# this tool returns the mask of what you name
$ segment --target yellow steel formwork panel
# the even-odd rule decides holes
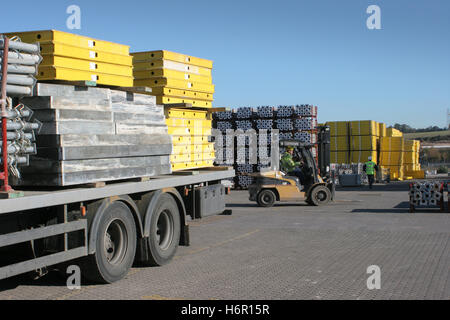
[[[382,165],[383,168],[386,168],[390,170],[390,176],[391,180],[402,180],[404,175],[404,170],[403,166],[389,165]]]
[[[205,135],[207,136],[211,135],[212,128],[206,128],[198,127],[194,128],[190,127],[170,127],[169,125],[168,130],[168,134],[175,135]]]
[[[416,140],[405,140],[404,143],[404,151],[413,152],[419,152],[420,150],[420,141]]]
[[[214,93],[214,85],[212,84],[197,83],[189,81],[167,78],[159,77],[161,78],[143,79],[134,79],[134,86],[145,86],[153,88],[154,87],[172,87],[176,89],[189,90],[198,91],[208,93]]]
[[[330,135],[333,136],[348,136],[349,134],[349,122],[345,121],[332,121],[334,122],[329,122],[325,123],[330,127]]]
[[[129,55],[129,46],[101,40],[60,31],[54,30],[42,30],[40,31],[19,32],[13,33],[8,33],[7,37],[18,36],[24,42],[32,43],[36,42],[53,41],[55,42],[88,49],[94,49],[100,51],[114,53],[114,54]]]
[[[172,154],[170,157],[170,162],[172,163],[176,163],[189,162],[193,161],[192,156],[189,152],[188,154]]]
[[[377,122],[372,120],[364,120],[362,121],[351,121],[350,124],[350,135],[355,136],[366,135],[370,135],[379,136],[379,127]]]
[[[52,66],[56,67],[60,67],[92,72],[98,72],[107,74],[120,75],[130,77],[132,77],[132,67],[101,62],[69,58],[65,57],[54,56],[48,55],[43,55],[43,59],[40,65],[40,67]]]
[[[348,136],[331,136],[330,139],[330,150],[333,151],[348,151],[349,149],[349,140]]]
[[[188,135],[172,135],[173,144],[174,146],[183,145],[190,145],[194,142],[192,142],[192,137]]]
[[[197,144],[202,145],[209,142],[208,136],[203,136],[203,135],[201,136],[192,136],[192,142],[193,144]]]
[[[199,153],[179,154],[171,154],[170,159],[171,163],[186,163],[196,161],[198,161],[215,160],[215,156],[214,152],[210,152],[212,153]]]
[[[152,70],[145,70],[141,71],[137,70],[133,70],[133,75],[135,79],[150,79],[160,77],[189,81],[208,84],[212,84],[212,77],[197,75],[184,72],[177,71],[164,69],[154,69]]]
[[[49,42],[40,42],[41,50],[41,55],[50,55],[68,57],[93,61],[106,62],[106,63],[115,64],[121,65],[132,66],[132,57],[128,55],[122,55],[82,48],[59,43]]]
[[[206,143],[208,144],[203,144],[202,147],[202,152],[214,152],[214,143]]]
[[[382,165],[393,166],[391,165],[400,166],[403,164],[403,152],[401,151],[394,151],[390,152],[381,152],[380,157],[380,164]]]
[[[163,68],[164,69],[179,71],[209,77],[213,76],[212,75],[211,69],[200,67],[178,62],[166,60],[152,60],[154,61],[137,62],[133,62],[133,69],[137,71],[150,70],[159,69]]]
[[[382,137],[386,136],[386,124],[384,123],[378,123],[379,127],[379,136]]]
[[[181,109],[170,107],[166,107],[165,110],[166,118],[174,118],[195,119],[207,119],[208,117],[208,113],[207,111],[199,110]]]
[[[416,158],[416,154],[417,153],[413,152],[404,151],[403,154],[403,164],[414,164],[418,162],[418,159]]]
[[[356,151],[351,151],[350,154],[351,154],[350,159],[351,163],[364,163],[368,161],[369,156],[372,157],[372,161],[377,162],[377,151],[363,151],[360,150]]]
[[[351,150],[357,151],[358,150],[377,150],[377,144],[379,140],[380,139],[376,136],[368,135],[370,136],[351,136]]]
[[[191,154],[193,161],[200,161],[211,160],[215,160],[215,153],[213,152],[206,152],[204,153],[195,153]]]
[[[403,135],[404,134],[400,131],[394,128],[387,128],[386,131],[386,136],[389,137],[402,137]]]
[[[173,163],[172,166],[172,171],[177,171],[191,169],[204,168],[213,166],[214,160],[207,160],[205,161],[197,161],[185,163]]]
[[[214,143],[207,143],[203,144],[199,144],[193,145],[191,147],[191,152],[194,153],[210,153],[215,151],[214,147]]]
[[[39,67],[39,72],[37,78],[39,80],[55,80],[78,81],[94,81],[99,84],[115,86],[131,87],[133,84],[133,78],[124,76],[113,75],[95,72],[84,71],[66,68],[56,67],[44,67]]]
[[[346,163],[344,164],[350,163],[349,158],[349,152],[345,151],[336,151],[338,152],[331,151],[330,154],[330,162],[339,164]]]
[[[134,62],[146,61],[161,60],[168,60],[188,64],[207,68],[212,69],[213,63],[211,60],[204,59],[173,52],[164,50],[160,50],[156,51],[136,52],[130,54],[134,57]]]
[[[404,149],[404,141],[403,137],[384,137],[380,138],[380,151],[384,151],[388,152],[393,151],[403,151]]]
[[[197,99],[209,101],[213,101],[213,94],[209,93],[200,92],[196,91],[186,90],[177,89],[164,87],[156,87],[152,89],[152,94],[156,96],[167,96],[179,98],[193,99],[195,100]]]
[[[184,103],[188,103],[195,107],[212,108],[212,102],[210,101],[200,100],[196,100],[181,98],[166,96],[156,96],[156,103],[159,104],[167,104]]]
[[[191,147],[188,145],[174,145],[173,148],[172,154],[190,154],[191,152]]]
[[[212,126],[212,120],[201,120],[193,119],[173,118],[168,118],[170,119],[166,119],[166,122],[167,126],[178,127],[200,127],[211,128]]]

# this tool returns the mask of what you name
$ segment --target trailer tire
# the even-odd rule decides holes
[[[150,255],[147,264],[154,266],[161,266],[170,262],[175,254],[179,245],[181,228],[180,225],[180,215],[177,203],[171,195],[167,193],[163,193],[159,197],[151,218],[149,236],[147,241]]]
[[[95,246],[96,248],[95,253],[85,258],[82,263],[82,276],[91,281],[102,283],[113,283],[125,277],[132,265],[135,257],[137,237],[135,222],[131,211],[127,205],[119,200],[109,205],[103,213],[100,219],[99,227],[97,233]]]

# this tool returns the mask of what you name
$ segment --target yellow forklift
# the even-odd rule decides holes
[[[304,201],[310,205],[318,206],[325,205],[334,200],[335,192],[335,186],[329,175],[329,128],[325,127],[319,130],[318,148],[319,156],[319,168],[312,154],[313,144],[305,143],[294,140],[284,140],[280,141],[280,147],[294,147],[294,160],[302,162],[303,165],[298,169],[302,171],[302,182],[297,176],[289,176],[278,170],[250,174],[255,178],[253,184],[249,186],[250,201],[256,201],[260,207],[272,207],[276,201],[283,202],[300,201]]]

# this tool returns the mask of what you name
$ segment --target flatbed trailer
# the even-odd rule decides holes
[[[0,279],[34,271],[44,274],[48,267],[74,264],[80,266],[82,276],[95,282],[110,283],[117,281],[124,277],[134,263],[145,265],[164,265],[172,259],[179,245],[189,245],[189,236],[188,219],[197,219],[214,214],[231,213],[225,209],[225,195],[229,190],[221,182],[235,175],[235,171],[225,166],[176,172],[171,174],[130,181],[112,182],[96,187],[77,186],[68,188],[50,189],[23,189],[23,197],[0,199]]]

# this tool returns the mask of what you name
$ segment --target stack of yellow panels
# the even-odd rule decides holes
[[[351,121],[349,126],[350,140],[350,161],[353,163],[363,163],[367,161],[369,157],[372,157],[372,161],[377,162],[377,147],[379,139],[379,125],[376,121],[370,120],[364,121]]]
[[[348,136],[349,134],[349,122],[347,121],[335,121],[331,122],[327,122],[326,125],[330,127],[330,135],[333,136]]]
[[[132,58],[129,54],[129,46],[119,44],[55,30],[46,30],[26,32],[8,33],[7,37],[18,36],[24,42],[34,43],[39,41],[41,48],[41,52],[43,59],[38,70],[37,80],[87,81],[92,81],[103,85],[133,87]]]
[[[167,104],[188,103],[195,107],[211,108],[213,99],[214,87],[212,83],[212,61],[163,50],[153,51],[130,53],[133,57],[133,67],[134,85],[139,87],[142,86],[151,87],[153,95],[157,97],[157,104]]]
[[[214,143],[209,141],[212,129],[212,122],[210,114],[207,110],[203,110],[181,109],[166,107],[166,122],[169,132],[172,136],[173,142],[173,151],[171,157],[172,171],[208,167],[212,167],[215,158],[214,147]]]
[[[387,135],[387,131],[386,124],[384,123],[379,123],[379,136],[381,137],[385,137]]]
[[[403,137],[403,133],[400,131],[394,128],[387,128],[386,131],[386,136],[389,137]]]
[[[404,141],[403,137],[382,137],[380,140],[380,165],[385,168],[389,168],[392,181],[393,180],[402,180],[404,175],[403,159],[404,153]]]
[[[404,146],[404,154],[403,163],[405,174],[406,175],[416,179],[424,177],[424,171],[420,169],[419,157],[420,145],[420,141],[416,140],[406,140]]]
[[[372,120],[367,120],[363,121],[351,121],[350,124],[350,135],[353,136],[358,136],[362,135],[367,136],[379,136],[379,126],[377,122]]]
[[[326,125],[330,127],[330,155],[332,163],[349,163],[349,140],[348,136],[349,130],[349,122],[345,121],[336,121],[332,122],[327,122]]]

